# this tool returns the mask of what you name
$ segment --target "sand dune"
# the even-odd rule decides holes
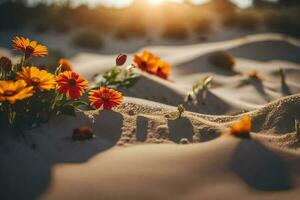
[[[68,117],[61,117],[53,119],[50,123],[28,133],[27,144],[9,135],[2,134],[3,143],[1,153],[4,162],[1,166],[2,176],[1,185],[12,189],[3,191],[3,199],[30,199],[39,195],[46,189],[40,199],[173,199],[223,198],[244,198],[246,193],[248,199],[257,198],[267,199],[280,198],[295,198],[299,192],[299,167],[299,149],[298,136],[293,129],[294,117],[298,119],[300,111],[300,95],[294,95],[272,102],[261,108],[247,113],[252,117],[254,125],[252,135],[252,140],[239,139],[221,135],[227,128],[232,123],[243,115],[233,116],[217,116],[186,112],[182,119],[176,119],[177,115],[176,108],[148,101],[128,97],[123,105],[115,111],[105,111],[96,116],[94,125],[87,117],[81,115],[76,118]],[[93,140],[82,142],[75,142],[71,140],[72,130],[81,125],[90,125],[98,136]],[[124,148],[119,147],[142,143],[179,143],[183,137],[195,144],[178,146],[169,144],[149,145],[141,145]],[[273,190],[282,191],[279,195],[271,195]],[[117,146],[103,153],[98,154],[116,144]],[[21,191],[16,194],[14,190]]]
[[[200,98],[197,105],[184,105],[188,110],[208,114],[232,114],[255,109],[271,101],[287,95],[295,94],[300,92],[300,87],[298,79],[299,71],[300,41],[284,35],[274,34],[257,34],[227,41],[217,42],[212,43],[170,47],[159,46],[155,47],[145,47],[145,48],[159,55],[164,59],[173,64],[170,81],[165,81],[147,74],[142,73],[142,78],[134,87],[121,91],[127,96],[129,96],[151,100],[175,106],[183,102],[187,92],[191,90],[193,84],[209,74],[214,76],[213,85],[206,100]],[[86,77],[92,79],[95,74],[103,72],[109,69],[114,61],[114,56],[107,56],[88,54],[80,54],[73,59],[74,63],[77,63],[75,70],[80,72]],[[223,70],[212,65],[208,60],[210,53],[223,49],[230,53],[234,58],[236,63],[233,71]],[[265,79],[262,81],[254,80],[242,74],[251,72],[256,70]],[[285,71],[287,84],[285,88],[282,88],[279,72],[280,67]],[[132,59],[132,55],[129,55],[128,64]],[[239,92],[235,92],[238,88]]]
[[[300,119],[300,85],[299,81],[300,69],[300,41],[286,36],[275,34],[259,34],[222,42],[181,46],[160,46],[147,48],[173,64],[170,82],[141,72],[141,78],[133,88],[121,90],[125,96],[125,102],[118,108],[112,111],[104,111],[94,116],[94,122],[84,114],[78,114],[76,118],[63,116],[55,117],[48,123],[26,133],[26,137],[18,137],[7,130],[1,130],[0,139],[0,154],[1,158],[0,173],[0,199],[73,199],[163,199],[190,199],[298,199],[300,191],[300,151],[299,136],[295,131],[295,119]],[[72,59],[76,70],[91,80],[95,74],[105,72],[114,62],[114,55],[102,55],[83,53]],[[193,83],[208,75],[214,75],[212,86],[204,100],[199,94],[197,105],[185,104],[187,111],[178,119],[177,105],[183,103],[186,95],[191,89]],[[242,139],[224,135],[230,126],[246,114],[254,120],[250,139]],[[236,63],[233,71],[229,72],[215,67],[208,62],[209,54],[218,50],[225,50],[234,56]],[[71,140],[72,130],[81,126],[90,126],[96,135],[94,139],[80,142]],[[262,77],[263,81],[250,78],[245,74],[256,69]],[[282,86],[279,71],[280,67],[285,71],[286,84]],[[132,60],[130,54],[128,63]]]

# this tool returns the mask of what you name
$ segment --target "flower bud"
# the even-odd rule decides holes
[[[116,59],[116,64],[117,66],[121,66],[125,63],[127,59],[127,55],[125,54],[119,54],[117,58]]]
[[[2,56],[0,59],[0,67],[6,71],[7,71],[7,72],[11,70],[12,66],[12,63],[10,59],[6,57]]]
[[[59,60],[59,65],[61,66],[64,71],[72,71],[72,67],[73,69],[72,64],[68,59],[62,58]]]

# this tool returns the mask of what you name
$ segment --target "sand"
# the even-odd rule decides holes
[[[163,199],[190,199],[298,199],[300,192],[300,168],[299,135],[295,132],[294,119],[300,119],[300,84],[298,79],[300,74],[299,40],[276,34],[259,34],[221,42],[183,46],[169,46],[145,47],[174,64],[169,82],[141,72],[141,78],[135,86],[122,92],[126,95],[124,103],[118,108],[111,111],[103,111],[94,117],[94,123],[86,115],[78,113],[77,117],[58,116],[40,127],[27,132],[25,137],[18,137],[7,130],[1,130],[0,149],[1,162],[0,199],[73,199],[114,199]],[[101,55],[82,53],[73,58],[75,69],[89,79],[99,72],[104,72],[114,61],[114,55]],[[214,81],[204,102],[200,96],[196,105],[186,105],[187,110],[179,120],[176,105],[182,103],[192,84],[207,75],[214,75]],[[209,64],[206,56],[217,50],[225,50],[234,56],[236,63],[234,72],[223,71]],[[235,138],[224,134],[232,124],[245,115],[251,116],[253,123],[250,139]],[[71,137],[73,129],[86,124],[93,128],[96,138],[85,141],[73,141]],[[252,79],[244,74],[256,69],[264,77],[263,81]],[[280,81],[279,68],[283,68],[286,75],[286,84],[284,88]]]

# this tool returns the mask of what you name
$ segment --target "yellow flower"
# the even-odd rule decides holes
[[[16,101],[21,100],[28,98],[32,96],[34,91],[33,92],[33,87],[29,86],[28,88],[26,82],[22,80],[19,80],[15,82],[11,81],[0,81],[0,101],[7,101],[11,104],[14,104]]]
[[[27,38],[21,37],[16,36],[12,41],[14,49],[21,51],[24,53],[26,58],[30,57],[31,56],[39,56],[43,57],[49,54],[46,46],[39,44],[35,41],[31,41]]]
[[[55,76],[50,73],[49,73],[45,70],[41,70],[34,66],[30,66],[32,67],[27,67],[23,68],[20,72],[17,73],[17,79],[19,80],[23,80],[28,84],[26,85],[32,86],[36,89],[40,90],[41,91],[54,89],[56,85]]]

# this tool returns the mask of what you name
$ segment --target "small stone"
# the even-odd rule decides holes
[[[94,138],[95,135],[94,134],[91,128],[87,126],[82,126],[84,127],[77,128],[73,130],[73,132],[72,139],[75,140],[85,140]]]

